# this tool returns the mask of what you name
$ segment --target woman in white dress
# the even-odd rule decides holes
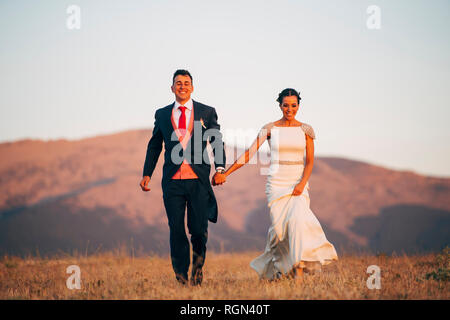
[[[313,169],[314,155],[314,143],[315,135],[311,126],[300,122],[295,119],[299,107],[300,97],[296,90],[287,88],[281,92],[277,100],[284,116],[279,120],[265,125],[261,130],[251,147],[231,166],[225,172],[226,177],[247,163],[265,141],[269,142],[271,159],[266,187],[266,194],[270,210],[271,224],[264,253],[252,261],[250,265],[259,275],[261,279],[277,279],[283,276],[292,276],[300,281],[303,276],[303,269],[307,272],[311,270],[320,271],[322,266],[338,259],[335,248],[327,239],[318,220],[310,209],[309,186],[309,178]],[[306,165],[303,160],[306,149]]]

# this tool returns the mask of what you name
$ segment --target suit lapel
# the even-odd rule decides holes
[[[170,131],[174,131],[170,129],[174,127],[172,127],[172,111],[175,103],[170,104],[172,105],[167,106],[165,110],[164,111],[164,115],[162,118],[164,127],[166,127]]]
[[[202,122],[202,107],[197,102],[193,100],[193,108],[195,109],[194,116],[194,121],[198,121]],[[202,135],[202,131],[201,129],[196,131],[193,126],[189,143],[192,143],[192,141],[195,141],[195,134],[199,134]],[[200,141],[202,141],[201,139],[200,137]]]
[[[200,121],[201,117],[201,112],[200,108],[201,109],[199,105],[196,101],[193,100],[193,106],[195,110],[194,117],[194,121]]]

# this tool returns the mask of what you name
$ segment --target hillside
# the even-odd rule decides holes
[[[134,246],[137,253],[168,253],[168,229],[160,185],[162,161],[161,157],[150,185],[152,191],[148,193],[141,192],[139,185],[150,130],[134,130],[73,141],[61,140],[48,141],[26,140],[0,144],[0,254],[50,254],[78,250],[93,252],[111,249],[123,244]],[[397,171],[354,160],[318,156],[310,182],[311,208],[321,223],[329,240],[335,245],[338,252],[351,251],[420,253],[438,251],[450,243],[450,179],[423,176],[410,171]],[[208,248],[220,252],[233,252],[263,249],[269,220],[264,191],[266,177],[260,174],[261,164],[249,164],[230,177],[227,183],[214,189],[219,202],[219,219],[217,224],[210,224]],[[227,157],[232,160],[231,148]]]

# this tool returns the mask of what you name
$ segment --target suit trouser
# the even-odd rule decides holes
[[[185,214],[187,206],[187,224],[191,239],[193,250],[193,270],[203,267],[205,259],[206,250],[208,219],[207,210],[209,195],[208,191],[202,184],[199,179],[172,179],[168,182],[163,194],[164,202],[170,230],[170,245],[172,265],[174,270],[177,275],[181,275],[187,279],[187,276],[190,263],[190,253],[189,242],[185,230]]]

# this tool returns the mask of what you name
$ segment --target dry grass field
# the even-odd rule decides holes
[[[324,267],[322,273],[314,274],[305,274],[303,283],[297,284],[291,279],[283,279],[271,282],[259,280],[255,272],[249,267],[249,263],[258,253],[215,254],[209,251],[204,270],[204,281],[201,287],[182,287],[175,281],[169,258],[153,256],[135,257],[120,251],[89,256],[63,256],[56,258],[31,258],[3,257],[0,262],[0,299],[421,299],[449,299],[449,249],[441,253],[417,256],[389,256],[385,255],[367,256],[341,255],[339,261]],[[381,270],[381,289],[367,289],[366,281],[369,276],[366,272],[368,265],[378,265]],[[81,289],[67,289],[66,280],[71,275],[66,273],[66,268],[71,265],[78,265],[81,270]]]

